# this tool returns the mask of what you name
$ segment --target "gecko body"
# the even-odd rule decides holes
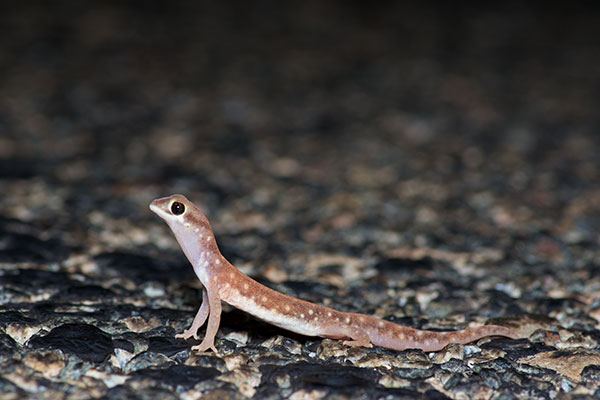
[[[412,348],[435,352],[450,343],[468,343],[487,336],[502,336],[517,339],[516,333],[509,328],[497,325],[487,325],[453,332],[433,332],[406,327],[374,317],[355,313],[347,313],[292,297],[268,288],[245,275],[226,260],[219,251],[210,223],[200,209],[182,195],[174,195],[154,200],[149,208],[168,224],[202,284],[202,303],[190,328],[175,337],[186,339],[193,337],[198,340],[197,331],[208,320],[206,333],[201,343],[191,349],[201,351],[212,350],[216,353],[214,341],[220,322],[222,301],[276,326],[307,336],[317,336],[334,339],[342,339],[346,345],[370,347],[374,345],[396,350]]]

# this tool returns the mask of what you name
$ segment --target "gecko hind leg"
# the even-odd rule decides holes
[[[348,346],[360,346],[368,348],[372,348],[373,346],[371,342],[370,338],[368,334],[365,330],[358,328],[353,328],[351,334],[349,335],[351,340],[345,340],[341,343]]]

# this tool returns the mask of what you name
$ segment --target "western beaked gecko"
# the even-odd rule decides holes
[[[374,317],[355,313],[346,313],[289,296],[271,289],[246,276],[223,257],[217,245],[210,223],[201,210],[185,197],[178,194],[154,200],[150,205],[150,209],[165,221],[169,226],[203,286],[202,303],[190,328],[175,337],[186,339],[193,337],[198,340],[197,331],[209,318],[205,337],[199,345],[193,346],[191,350],[204,351],[210,349],[217,353],[213,342],[219,327],[221,314],[221,300],[262,320],[274,325],[300,334],[335,339],[343,339],[345,345],[370,347],[374,345],[396,350],[419,349],[426,351],[438,351],[451,342],[464,344],[489,336],[503,336],[516,339],[518,335],[509,328],[497,325],[488,325],[450,332],[438,332],[414,329]]]

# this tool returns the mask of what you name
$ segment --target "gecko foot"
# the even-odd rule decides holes
[[[218,352],[213,342],[209,343],[205,343],[205,341],[204,340],[201,344],[194,346],[191,347],[192,351],[204,352],[205,351],[209,349],[210,349],[216,354],[218,354]]]
[[[372,348],[373,347],[372,343],[368,340],[349,340],[341,342],[345,345],[350,346],[360,346],[368,348]]]
[[[355,326],[348,335],[351,340],[347,340],[343,341],[343,344],[349,346],[360,346],[368,348],[372,348],[373,346],[370,339],[369,335],[363,330]]]
[[[197,331],[193,331],[192,329],[185,329],[183,333],[177,334],[176,333],[175,338],[179,339],[183,339],[186,340],[192,337],[197,340],[198,340]]]

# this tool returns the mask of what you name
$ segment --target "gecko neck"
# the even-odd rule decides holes
[[[174,224],[170,226],[176,238],[186,257],[193,267],[196,274],[203,284],[207,283],[208,269],[216,264],[222,264],[225,260],[221,254],[215,240],[213,232],[210,226],[206,220],[199,219],[199,220],[186,221],[185,223]]]

